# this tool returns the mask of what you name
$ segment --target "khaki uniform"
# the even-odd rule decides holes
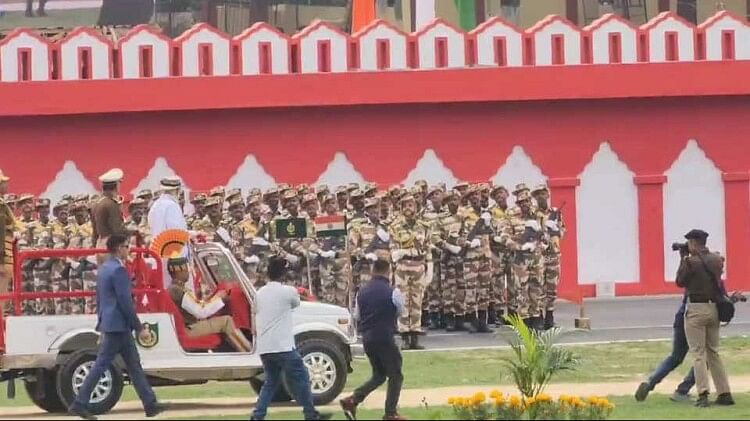
[[[421,333],[422,302],[426,287],[430,280],[426,278],[426,264],[431,264],[432,256],[430,250],[431,228],[429,224],[418,219],[410,221],[401,216],[390,228],[391,248],[394,254],[402,254],[403,258],[395,260],[395,279],[396,287],[402,291],[406,300],[406,313],[399,318],[399,333]]]
[[[346,237],[339,238],[321,238],[317,239],[317,244],[321,253],[319,256],[319,265],[321,289],[324,302],[347,308],[349,307],[349,286],[352,273],[351,259],[346,250]],[[332,257],[325,257],[321,254],[329,253],[332,252],[336,254]]]
[[[462,260],[460,253],[454,253],[447,249],[444,245],[439,266],[442,279],[442,295],[441,299],[445,315],[463,317],[466,313],[466,283],[464,277],[464,270]],[[449,244],[456,247],[456,243],[460,237],[462,222],[461,217],[457,214],[453,214],[446,212],[439,217],[438,224],[438,228],[433,236],[433,242],[441,244]]]
[[[70,292],[70,275],[71,271],[70,266],[69,259],[61,258],[63,259],[51,259],[51,283],[50,285],[52,293],[65,292]],[[75,231],[74,224],[69,223],[65,224],[55,219],[51,223],[52,248],[58,250],[67,249]],[[67,298],[57,298],[53,300],[54,310],[54,314],[61,315],[70,314],[71,308],[71,299]]]
[[[33,266],[33,292],[51,292],[52,274],[52,269],[53,259],[38,259]],[[32,247],[36,249],[50,249],[54,248],[52,231],[53,229],[52,220],[45,223],[41,221],[35,221],[26,228],[31,232],[34,243]],[[33,314],[42,315],[48,314],[50,315],[55,314],[54,303],[52,299],[35,299],[33,303]]]
[[[71,266],[69,288],[71,292],[87,291],[95,292],[96,288],[96,270],[97,268],[95,256],[87,256],[79,259],[75,259]],[[94,247],[93,240],[94,231],[91,222],[89,221],[82,224],[73,223],[72,235],[69,248],[76,249],[89,249]],[[71,314],[96,314],[96,301],[95,297],[88,297],[84,299],[71,299]]]
[[[465,252],[463,268],[467,286],[466,306],[470,314],[476,311],[488,311],[490,302],[491,276],[492,275],[490,242],[494,235],[491,225],[487,225],[481,217],[482,213],[468,207],[463,214],[463,229],[461,234],[466,244],[464,248]],[[473,248],[468,244],[479,239],[479,246]]]
[[[514,311],[516,309],[509,305],[509,299],[517,293],[513,284],[511,271],[512,251],[507,244],[510,239],[507,234],[510,230],[510,220],[505,210],[499,207],[496,207],[491,210],[492,218],[492,224],[495,235],[492,240],[491,245],[492,280],[491,285],[491,295],[492,305],[497,314],[502,315],[507,306]]]
[[[438,314],[443,312],[443,305],[442,292],[443,290],[440,264],[434,264],[433,275],[427,288],[426,297],[423,303],[423,310],[433,314]],[[422,220],[427,224],[431,226],[431,230],[432,236],[430,240],[431,244],[434,244],[435,236],[439,234],[440,229],[439,224],[440,212],[432,209],[432,206],[428,206],[422,214]],[[433,246],[431,251],[433,263],[442,261],[442,250]]]
[[[36,244],[36,239],[34,235],[34,226],[37,221],[31,220],[19,220],[17,223],[18,231],[16,235],[17,241],[17,246],[19,251],[29,250],[34,248]],[[22,292],[30,293],[34,291],[34,286],[35,282],[34,275],[34,269],[39,260],[25,260],[22,264],[22,273],[21,286]],[[21,302],[22,311],[24,315],[31,315],[35,314],[35,304],[34,300],[26,300]]]

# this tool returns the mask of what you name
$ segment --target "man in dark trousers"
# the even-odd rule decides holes
[[[372,367],[373,374],[371,379],[355,391],[353,395],[340,401],[341,406],[349,420],[355,420],[357,407],[370,394],[388,379],[387,395],[384,420],[405,420],[397,413],[397,408],[403,381],[402,368],[402,357],[393,337],[397,331],[397,320],[405,310],[405,302],[400,290],[390,287],[390,262],[379,260],[373,263],[372,276],[369,282],[360,289],[356,302],[355,317],[359,320],[358,327],[363,339],[364,349]]]
[[[107,261],[100,267],[97,278],[97,312],[98,318],[96,330],[101,333],[101,341],[96,361],[69,410],[69,414],[89,420],[97,419],[89,411],[88,406],[91,395],[102,375],[111,365],[118,354],[125,362],[128,375],[144,406],[146,417],[155,417],[167,408],[158,402],[143,370],[132,332],[136,331],[144,343],[148,338],[148,332],[144,330],[133,305],[131,281],[123,264],[129,256],[129,242],[127,237],[115,233],[108,238],[106,246],[109,254]]]

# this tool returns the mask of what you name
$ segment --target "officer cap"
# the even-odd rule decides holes
[[[234,199],[240,198],[242,194],[241,189],[237,188],[233,188],[235,189],[228,190],[226,193],[225,200],[229,202],[234,201]]]
[[[459,182],[454,186],[454,190],[456,190],[460,192],[462,192],[466,190],[470,187],[469,183],[465,182]]]
[[[143,199],[152,197],[154,195],[153,194],[152,190],[148,189],[144,189],[139,192],[136,197],[141,198]]]
[[[249,206],[250,205],[252,205],[257,204],[261,202],[261,200],[260,196],[256,195],[251,195],[249,196],[248,196],[246,204]]]
[[[504,192],[508,193],[508,191],[506,187],[498,184],[499,185],[496,185],[492,188],[491,193],[494,194],[499,191],[506,191]]]
[[[278,195],[279,191],[277,187],[271,187],[266,191],[264,196],[268,197],[276,195]]]
[[[428,198],[432,196],[433,194],[438,193],[442,193],[443,191],[440,186],[431,186],[427,191],[427,196]]]
[[[359,184],[355,182],[354,182],[347,184],[347,191],[352,192],[359,189]]]
[[[179,189],[181,187],[182,183],[180,178],[176,176],[171,176],[163,178],[160,182],[161,188],[164,191],[170,191]]]
[[[350,192],[350,197],[351,199],[355,199],[362,198],[364,195],[363,191],[358,189],[357,189]]]
[[[282,197],[286,200],[294,199],[298,197],[298,193],[295,190],[291,189],[287,189]]]
[[[137,197],[130,201],[130,202],[128,206],[128,209],[132,209],[138,207],[144,207],[146,203],[143,199]]]
[[[99,177],[99,181],[105,184],[111,184],[121,182],[124,177],[124,173],[121,169],[117,168],[113,168],[103,174]]]
[[[336,196],[342,195],[344,194],[348,194],[349,191],[348,190],[346,186],[338,186],[336,190]]]
[[[215,196],[207,199],[205,203],[204,207],[208,209],[209,208],[220,206],[221,202],[221,198]]]
[[[70,201],[66,199],[62,199],[53,207],[53,211],[54,209],[55,211],[62,208],[69,208],[70,206]]]
[[[709,237],[708,233],[702,230],[698,229],[694,229],[690,231],[685,235],[685,239],[691,240],[691,239],[704,241]]]

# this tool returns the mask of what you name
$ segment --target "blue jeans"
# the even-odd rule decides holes
[[[319,418],[319,414],[314,406],[308,371],[298,351],[294,351],[261,355],[265,378],[253,415],[253,419],[260,420],[265,419],[268,408],[281,383],[283,373],[292,384],[294,398],[303,408],[305,420],[314,420]]]
[[[678,367],[682,364],[688,353],[689,349],[684,327],[684,314],[678,313],[673,327],[674,331],[672,352],[659,366],[649,379],[648,383],[651,391],[667,376]],[[695,384],[695,378],[693,369],[692,368],[681,384],[677,387],[677,392],[683,394],[688,394],[690,390]]]
[[[86,378],[73,405],[79,408],[87,408],[92,393],[101,376],[112,364],[117,354],[121,355],[126,365],[128,375],[143,405],[146,410],[153,408],[157,402],[156,397],[144,373],[134,339],[131,333],[102,333],[102,340],[95,364]]]

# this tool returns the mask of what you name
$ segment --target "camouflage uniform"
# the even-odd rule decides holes
[[[295,238],[281,239],[277,240],[276,237],[275,229],[271,229],[271,239],[278,245],[277,254],[288,261],[288,266],[286,284],[298,287],[309,288],[309,283],[307,273],[306,259],[308,255],[308,245],[314,252],[315,248],[312,239],[314,235],[313,230],[313,224],[304,213],[299,213],[297,217],[306,219],[307,232],[305,241]],[[275,227],[275,222],[279,220],[294,218],[289,212],[285,211],[280,215],[275,217],[271,224],[272,227]]]
[[[536,210],[532,208],[525,213],[519,208],[514,208],[509,214],[511,231],[507,236],[512,239],[512,244],[515,251],[513,262],[514,287],[517,291],[515,304],[519,317],[530,320],[527,322],[535,327],[541,317],[544,290],[542,286],[542,239],[544,234]],[[517,197],[517,202],[524,200],[530,201],[528,191],[521,191]]]
[[[516,292],[513,286],[512,277],[510,273],[512,253],[507,244],[509,239],[507,235],[510,229],[510,222],[506,210],[496,206],[491,211],[493,229],[496,235],[491,243],[492,279],[491,290],[492,302],[494,310],[499,317],[498,320],[502,319],[505,308],[515,311],[515,307],[509,302]]]
[[[473,319],[475,311],[477,317],[475,325],[478,331],[488,332],[486,324],[491,297],[490,296],[492,269],[490,243],[494,236],[491,224],[491,216],[486,212],[478,211],[470,207],[464,210],[462,238],[465,242],[464,269],[464,276],[466,281],[467,295],[466,304],[469,318]]]
[[[53,259],[38,259],[33,268],[33,278],[34,282],[33,289],[34,292],[52,292],[52,269]],[[30,228],[35,242],[32,248],[41,249],[52,249],[54,245],[52,231],[53,228],[52,221],[45,223],[41,221],[35,221]],[[34,314],[40,315],[49,314],[54,314],[55,309],[53,300],[48,299],[36,299],[34,303]]]
[[[346,237],[318,238],[320,262],[319,265],[321,288],[324,302],[347,308],[350,306],[349,297],[349,285],[352,274],[351,259],[346,250]],[[331,216],[343,216],[341,215],[328,215]]]
[[[51,259],[51,291],[54,293],[70,291],[70,283],[69,278],[71,270],[68,259]],[[73,224],[69,223],[63,223],[57,219],[51,221],[52,249],[59,250],[67,249],[74,232]],[[61,315],[70,314],[70,306],[71,300],[68,298],[56,298],[54,301],[54,314]],[[67,203],[62,205],[67,207]]]
[[[70,291],[74,291],[96,292],[96,274],[97,268],[95,255],[82,258],[78,260],[79,266],[71,272],[70,281]],[[93,228],[90,220],[82,224],[78,224],[76,228],[76,247],[71,248],[78,248],[89,249],[94,247],[93,240]],[[72,299],[72,314],[96,314],[96,301],[95,297],[87,297],[84,299]]]
[[[461,216],[446,211],[439,218],[437,231],[433,241],[442,248],[442,257],[439,264],[442,281],[442,302],[448,330],[453,331],[457,327],[456,318],[460,323],[466,314],[466,283],[463,270],[463,260],[461,256],[461,248],[457,245],[460,235],[462,224]]]
[[[545,238],[547,245],[543,252],[543,273],[542,277],[544,290],[542,307],[545,312],[545,329],[551,329],[554,325],[554,313],[560,276],[560,241],[564,237],[566,228],[561,213],[560,209],[552,207],[546,207],[546,209],[539,208],[537,212],[545,234]],[[543,185],[538,187],[534,191],[535,195],[543,191],[548,193],[547,187]]]
[[[431,227],[419,219],[410,221],[402,215],[390,228],[391,246],[394,256],[396,285],[403,293],[406,300],[406,314],[399,319],[399,331],[403,334],[412,334],[421,333],[422,302],[427,283],[431,280],[425,278],[426,274],[426,265],[432,258],[430,251]]]
[[[36,244],[36,239],[34,235],[34,228],[36,221],[32,220],[24,220],[22,219],[16,222],[18,227],[17,240],[17,246],[19,251],[26,251],[34,248]],[[21,288],[22,292],[30,293],[34,292],[36,281],[34,277],[34,270],[39,260],[26,259],[22,264],[22,277]],[[32,315],[36,313],[34,300],[24,300],[21,304],[23,315]],[[24,200],[19,200],[20,205]]]
[[[440,328],[440,316],[443,311],[442,288],[442,278],[440,264],[438,263],[434,265],[432,278],[427,288],[426,298],[423,303],[423,312],[429,313],[430,328],[434,330]],[[431,226],[431,231],[433,235],[430,242],[434,244],[435,235],[439,235],[439,221],[441,209],[435,209],[429,201],[422,213],[421,217],[424,222]],[[432,247],[432,262],[440,262],[442,259],[442,250],[437,247]],[[428,197],[432,194],[437,192],[431,191]]]
[[[390,234],[388,234],[388,226],[384,223],[380,221],[375,222],[369,218],[367,218],[354,226],[350,225],[348,230],[349,246],[352,257],[353,265],[353,273],[352,278],[353,288],[352,295],[356,297],[359,287],[370,280],[373,259],[390,261]],[[366,208],[373,208],[380,205],[376,199],[369,199],[366,203]]]

